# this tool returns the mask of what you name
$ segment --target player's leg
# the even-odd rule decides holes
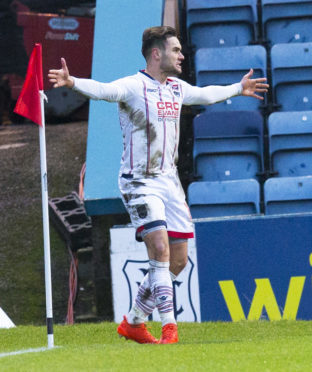
[[[167,266],[167,264],[162,263],[157,265],[157,262],[169,262],[169,248],[167,232],[164,225],[160,225],[157,230],[151,229],[144,227],[141,235],[144,240],[150,260],[148,272],[140,285],[137,296],[131,309],[127,317],[134,323],[138,323],[146,320],[147,317],[152,313],[156,306],[156,301],[154,293],[150,285],[151,270],[151,266]]]
[[[185,201],[185,195],[180,182],[177,176],[167,178],[168,201],[166,203],[166,214],[167,230],[169,238],[170,266],[171,277],[174,282],[176,276],[182,271],[187,263],[188,258],[187,251],[187,239],[193,237],[193,226],[188,207]],[[163,327],[160,343],[173,343],[178,341],[178,333],[177,324],[171,324]]]
[[[139,343],[158,343],[158,340],[146,329],[145,322],[148,316],[148,315],[152,313],[156,306],[155,299],[152,293],[150,288],[149,273],[147,273],[143,279],[139,287],[138,292],[134,301],[132,307],[130,311],[119,326],[118,325],[117,331],[119,335],[125,337],[126,339],[130,339]]]
[[[149,278],[151,291],[154,296],[156,304],[163,326],[169,323],[175,323],[173,304],[173,290],[171,277],[169,269],[170,263],[170,253],[168,237],[166,230],[160,230],[149,233],[145,236],[144,240],[147,247],[149,259]]]
[[[154,296],[152,293],[150,288],[149,273],[147,272],[139,286],[137,295],[133,302],[132,306],[127,316],[128,322],[131,324],[140,324],[145,322],[150,314],[155,310],[156,304]]]
[[[170,178],[171,184],[169,188],[172,190],[169,201],[166,205],[166,218],[170,249],[170,271],[177,276],[185,267],[188,261],[188,239],[194,237],[192,218],[187,204],[185,198],[185,194],[178,176]]]
[[[169,270],[169,264],[170,252],[167,232],[165,228],[161,228],[151,232],[146,231],[143,238],[147,248],[149,259],[150,257],[148,274],[144,278],[140,286],[134,303],[129,313],[117,330],[121,335],[141,343],[154,343],[155,340],[152,335],[148,335],[146,329],[139,329],[139,327],[144,327],[144,322],[147,316],[154,310],[154,306],[157,307],[162,323],[163,329],[174,326],[176,327],[176,322],[174,317],[173,298],[173,290],[171,276]],[[177,334],[174,339],[171,334],[170,339],[166,338],[167,343],[177,342]],[[140,335],[136,335],[139,331]]]
[[[137,240],[143,239],[151,234],[156,236],[155,242],[152,246],[158,247],[161,252],[163,251],[163,246],[167,246],[168,256],[166,259],[169,264],[169,249],[167,233],[165,231],[166,240],[165,244],[158,236],[157,231],[162,230],[166,231],[165,208],[161,199],[154,194],[156,190],[153,184],[152,188],[148,184],[149,180],[137,180],[133,181],[121,178],[120,181],[120,188],[123,198],[124,203],[130,215],[132,223],[137,229]],[[150,288],[150,275],[148,274],[143,280],[139,288],[137,296],[129,313],[117,330],[118,333],[126,337],[125,332],[133,340],[139,342],[146,342],[155,343],[155,338],[145,329],[144,321],[147,317],[154,309],[156,304],[153,293]],[[127,331],[123,332],[122,326],[126,327]],[[158,254],[153,256],[157,262]],[[142,337],[136,335],[142,332]],[[141,329],[137,332],[139,327],[144,327]],[[148,236],[147,241],[149,242]]]
[[[164,184],[159,185],[153,180],[153,185],[147,185],[147,181],[141,182],[136,181],[133,185],[141,185],[138,187],[132,187],[131,181],[122,180],[120,189],[122,193],[125,205],[130,215],[133,225],[137,227],[146,243],[150,260],[150,267],[148,275],[144,278],[140,286],[138,293],[128,317],[129,324],[126,318],[123,323],[127,322],[127,326],[139,326],[143,325],[146,318],[152,311],[155,305],[157,305],[163,325],[162,343],[170,343],[177,342],[177,328],[173,308],[173,292],[171,279],[176,276],[169,272],[169,264],[170,250],[168,241],[165,207],[163,200],[167,197],[168,192],[168,188],[172,187],[172,180],[170,185]],[[182,255],[180,251],[185,252],[185,246],[183,249],[177,248],[177,252],[174,256],[173,265],[174,270],[177,274],[184,265],[180,258]],[[164,188],[159,198],[155,195],[159,189]],[[169,332],[169,338],[166,330],[174,328],[175,332]],[[152,187],[153,192],[149,196],[149,191]],[[133,337],[128,337],[136,341],[141,342]],[[154,342],[151,337],[151,342]]]
[[[186,239],[172,238],[169,237],[170,259],[170,271],[172,274],[172,280],[174,281],[175,279],[185,267],[188,261],[188,240]]]
[[[141,295],[149,293],[149,288],[145,286],[145,291],[139,291],[133,310],[139,307],[142,315],[144,311],[144,301],[154,300],[159,312],[162,323],[162,335],[160,343],[174,343],[178,341],[177,325],[174,316],[172,282],[175,278],[183,269],[187,263],[188,258],[187,253],[187,238],[193,237],[193,227],[188,207],[185,202],[185,196],[178,179],[174,177],[164,181],[163,187],[166,197],[171,190],[170,200],[166,200],[166,208],[164,220],[169,218],[170,224],[169,238],[163,226],[161,230],[155,231],[149,231],[144,226],[144,240],[146,244],[150,261],[150,267],[148,275],[150,282],[150,289],[151,297],[145,297]],[[158,206],[164,207],[163,203],[156,200],[159,204],[154,206],[156,210]],[[151,199],[149,205],[153,204]]]
[[[171,281],[174,281],[175,279],[184,268],[187,263],[188,258],[187,253],[187,239],[178,239],[170,238],[169,250],[170,254],[170,260],[169,273]],[[176,321],[174,317],[173,298],[173,288],[170,287],[170,291],[172,291],[172,296],[170,300],[172,299],[172,311],[169,316],[167,320],[162,322],[162,335],[159,343],[162,344],[174,343],[178,342],[178,330]],[[157,298],[156,293],[154,298],[158,299]]]
[[[129,323],[134,324],[139,324],[145,322],[148,317],[154,310],[156,306],[155,298],[150,288],[149,279],[149,271],[145,276],[140,284],[137,295],[134,301],[131,309],[127,316]],[[170,272],[171,280],[174,281],[175,279],[183,269],[187,263],[188,258],[187,255],[187,239],[169,238],[170,258],[170,266],[169,268]]]

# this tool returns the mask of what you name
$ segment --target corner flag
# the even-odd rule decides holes
[[[15,107],[14,112],[31,120],[39,125],[40,153],[41,179],[42,201],[43,225],[44,249],[45,281],[46,303],[46,312],[48,343],[48,348],[54,348],[53,323],[52,298],[51,269],[50,254],[50,238],[49,225],[48,202],[47,173],[46,150],[45,127],[44,100],[46,97],[43,91],[42,55],[42,49],[41,44],[36,43],[34,48],[31,54],[24,84],[21,92]]]
[[[41,126],[42,126],[42,120],[40,100],[40,95],[39,91],[43,91],[43,84],[42,61],[42,49],[41,44],[36,44],[31,54],[29,62],[26,76],[25,81],[15,107],[14,112],[31,120]]]

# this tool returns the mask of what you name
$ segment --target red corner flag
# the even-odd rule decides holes
[[[48,204],[47,173],[46,148],[45,131],[45,120],[43,106],[44,99],[43,84],[42,61],[42,49],[41,44],[37,43],[34,48],[31,54],[24,84],[21,92],[15,107],[14,112],[31,120],[39,125],[40,155],[41,177],[42,201],[43,229],[45,278],[46,294],[46,305],[48,344],[48,348],[54,347],[53,322],[52,293],[51,266],[49,221]]]
[[[41,110],[40,97],[39,90],[43,90],[43,84],[42,61],[42,48],[41,44],[37,43],[34,48],[31,54],[29,62],[26,76],[25,81],[15,107],[14,112],[31,120],[41,126],[42,126],[42,117]]]

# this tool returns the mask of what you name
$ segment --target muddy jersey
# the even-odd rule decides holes
[[[224,87],[220,86],[210,86],[202,88],[192,86],[184,81],[177,78],[168,78],[165,84],[161,83],[142,71],[134,75],[123,78],[110,83],[102,83],[87,79],[80,79],[74,78],[74,89],[92,99],[103,99],[110,102],[118,102],[120,123],[123,137],[123,152],[120,173],[131,175],[135,178],[139,178],[171,173],[175,170],[178,158],[178,149],[180,130],[180,117],[182,105],[209,105],[240,94],[242,89],[240,83],[235,84]]]

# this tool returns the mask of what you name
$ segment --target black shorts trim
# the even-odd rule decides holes
[[[142,242],[143,240],[141,234],[141,233],[143,230],[147,230],[151,229],[155,227],[161,226],[165,226],[165,228],[167,228],[167,224],[165,220],[156,220],[141,226],[140,227],[136,229],[136,232],[135,237],[137,241]]]

